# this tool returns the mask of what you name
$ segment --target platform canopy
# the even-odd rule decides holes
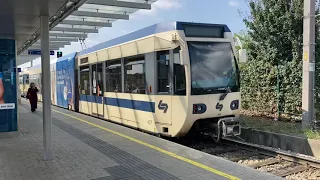
[[[151,4],[158,0],[46,0],[49,2],[49,6],[50,50],[57,50],[71,44],[71,42],[77,42],[86,39],[89,33],[98,33],[98,30],[102,27],[112,27],[112,23],[118,20],[129,20],[129,15],[141,9],[151,10]],[[28,54],[29,50],[39,50],[41,45],[40,32],[40,0],[5,0],[1,3],[0,10],[0,22],[3,26],[0,29],[0,38],[13,38],[17,40],[17,65],[20,65],[30,61],[40,56]]]

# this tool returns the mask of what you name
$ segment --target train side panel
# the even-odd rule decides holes
[[[103,118],[118,123],[143,130],[154,133],[159,133],[164,135],[173,136],[177,135],[185,124],[187,111],[188,111],[187,96],[177,96],[173,98],[170,96],[160,95],[162,96],[154,95],[147,95],[123,93],[113,93],[109,92],[104,94],[103,102],[98,103],[99,107],[103,104],[104,115]],[[80,100],[81,107],[80,112],[90,115],[95,116],[97,115],[92,110],[90,113],[89,109],[95,105],[92,101],[94,97],[101,98],[97,96],[89,96],[81,95],[81,102]],[[173,99],[172,104],[167,104],[167,99]],[[190,129],[186,130],[186,132]]]
[[[75,103],[74,92],[75,86],[74,88],[75,81],[75,77],[74,73],[75,65],[74,66],[75,61],[75,57],[76,53],[75,53],[59,58],[56,64],[56,100],[57,100],[56,104],[61,107],[71,109],[69,110],[74,110]]]

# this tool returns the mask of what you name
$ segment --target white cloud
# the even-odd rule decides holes
[[[159,0],[152,5],[154,7],[152,8],[161,9],[169,9],[178,8],[182,7],[182,3],[181,0]]]
[[[181,8],[183,4],[182,0],[159,0],[152,4],[152,6],[151,10],[140,10],[133,14],[131,16],[132,19],[137,18],[139,17],[148,15],[149,16],[156,16],[159,11],[163,10],[176,9]]]
[[[236,7],[240,5],[239,2],[234,0],[230,0],[229,2],[229,6],[234,7]]]

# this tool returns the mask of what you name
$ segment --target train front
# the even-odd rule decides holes
[[[188,73],[187,78],[189,86],[187,91],[189,91],[188,104],[188,112],[187,122],[192,123],[193,128],[191,129],[206,133],[210,135],[217,141],[219,141],[221,137],[236,136],[240,135],[241,131],[239,122],[240,108],[240,80],[237,59],[235,53],[236,51],[232,35],[229,29],[225,26],[213,26],[203,27],[199,26],[196,30],[193,26],[189,31],[185,28],[185,35],[184,48],[181,52],[182,57],[181,58],[184,64],[187,64]]]

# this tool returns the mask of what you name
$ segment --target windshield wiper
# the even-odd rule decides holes
[[[192,88],[192,90],[198,92],[196,93],[201,94],[201,92],[206,92],[206,90],[199,85],[197,81],[193,81],[193,83],[194,83],[199,87],[195,88]],[[199,93],[199,91],[200,91],[200,92]]]
[[[234,77],[235,73],[236,72],[233,72],[225,88],[224,89],[225,92],[219,97],[219,101],[221,101],[225,99],[225,98],[228,94],[229,93],[231,92],[231,89],[234,85],[230,88],[229,85],[230,87],[230,81],[231,83]]]

